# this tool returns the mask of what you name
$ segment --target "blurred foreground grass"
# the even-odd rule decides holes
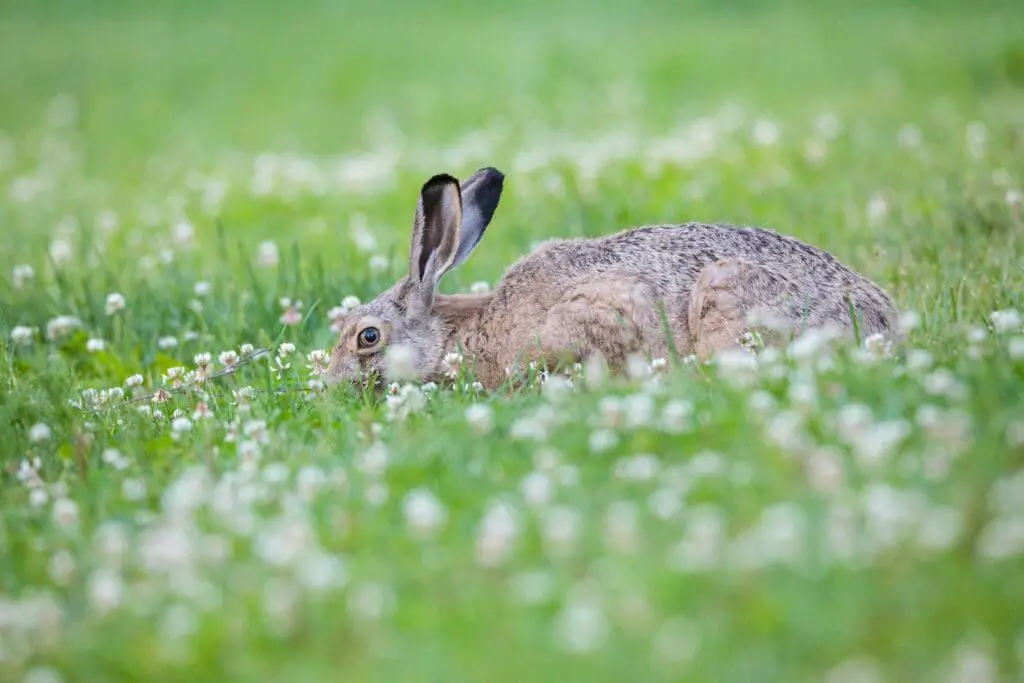
[[[1011,3],[860,4],[650,3],[477,4],[177,3],[57,3],[0,7],[0,439],[4,445],[0,537],[0,676],[5,680],[330,680],[558,680],[1011,681],[1021,676],[1022,622],[1024,333],[1020,252],[1024,30]],[[908,348],[885,360],[804,341],[783,358],[762,354],[759,372],[726,363],[622,382],[554,379],[522,395],[482,396],[466,376],[450,387],[407,388],[382,403],[320,390],[311,380],[307,354],[333,342],[330,311],[350,297],[369,299],[401,274],[417,188],[435,171],[465,176],[484,164],[507,171],[506,193],[484,245],[442,285],[450,292],[489,282],[535,241],[561,235],[598,234],[642,223],[702,220],[766,225],[820,244],[891,290],[913,327]],[[121,404],[121,395],[174,384],[177,368],[220,367],[219,352],[282,341],[296,346],[163,403]],[[281,314],[300,300],[302,324],[282,327]]]

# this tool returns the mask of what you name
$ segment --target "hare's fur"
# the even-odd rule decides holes
[[[494,291],[484,294],[444,295],[436,293],[437,282],[446,271],[460,264],[479,241],[498,203],[504,177],[494,169],[482,169],[461,187],[451,176],[435,176],[424,186],[416,216],[409,275],[372,301],[347,314],[327,372],[330,379],[362,380],[372,371],[379,380],[389,376],[388,349],[401,344],[405,375],[433,381],[444,376],[444,359],[449,352],[460,352],[476,378],[490,389],[505,382],[509,370],[533,362],[581,361],[597,354],[618,369],[631,354],[666,358],[670,352],[707,358],[715,352],[737,346],[755,317],[784,338],[786,333],[830,324],[851,333],[856,327],[862,336],[891,330],[896,313],[892,300],[878,285],[846,267],[827,252],[767,229],[695,223],[641,227],[598,238],[557,239],[546,242],[509,268]],[[379,344],[359,349],[358,334],[369,325],[381,331]]]

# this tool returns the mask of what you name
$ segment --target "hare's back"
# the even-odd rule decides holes
[[[660,294],[691,289],[703,267],[725,258],[740,257],[784,272],[794,280],[806,280],[817,289],[847,286],[862,279],[829,253],[796,239],[763,228],[695,223],[677,225],[657,225],[640,227],[601,237],[548,241],[508,272],[512,277],[548,281],[554,284],[609,272],[632,274]]]

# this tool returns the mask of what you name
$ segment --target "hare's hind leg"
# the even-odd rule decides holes
[[[653,298],[647,288],[633,279],[613,276],[585,280],[568,289],[559,302],[548,312],[540,332],[539,359],[548,362],[567,361],[580,362],[594,355],[602,355],[611,366],[622,366],[630,354],[641,353],[666,354],[658,345],[667,347]]]
[[[741,258],[729,258],[707,265],[701,270],[691,295],[688,317],[688,324],[694,353],[703,360],[718,351],[739,346],[749,330],[749,323],[752,313],[768,324],[769,332],[781,333],[798,325],[812,292],[801,293],[795,283],[774,270]]]

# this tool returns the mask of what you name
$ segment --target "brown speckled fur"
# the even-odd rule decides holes
[[[615,369],[632,353],[661,358],[669,355],[666,323],[676,350],[682,357],[694,352],[705,359],[718,350],[733,347],[748,328],[748,315],[758,315],[794,330],[831,323],[852,332],[851,303],[859,316],[858,325],[862,336],[890,330],[897,315],[891,298],[876,284],[847,268],[830,254],[793,238],[760,228],[692,223],[641,227],[598,238],[549,240],[511,266],[492,293],[460,295],[428,294],[413,263],[409,275],[374,300],[348,313],[327,373],[331,380],[352,380],[371,369],[386,376],[385,348],[399,342],[412,349],[417,377],[427,380],[440,378],[445,354],[459,349],[479,380],[490,389],[506,381],[506,369],[532,361],[581,360],[598,353]],[[482,169],[462,186],[461,205],[466,218],[458,241],[479,240],[498,203],[504,176],[493,169]],[[381,343],[371,352],[360,353],[353,339],[370,320],[386,327]],[[472,248],[460,249],[461,260],[447,253],[437,255],[438,274],[460,263]],[[417,211],[417,225],[432,223],[428,216],[436,204],[424,194]],[[456,197],[459,186],[448,176],[437,176],[427,183],[447,182]],[[462,213],[455,211],[446,219],[458,232]],[[421,229],[414,227],[414,248]]]

